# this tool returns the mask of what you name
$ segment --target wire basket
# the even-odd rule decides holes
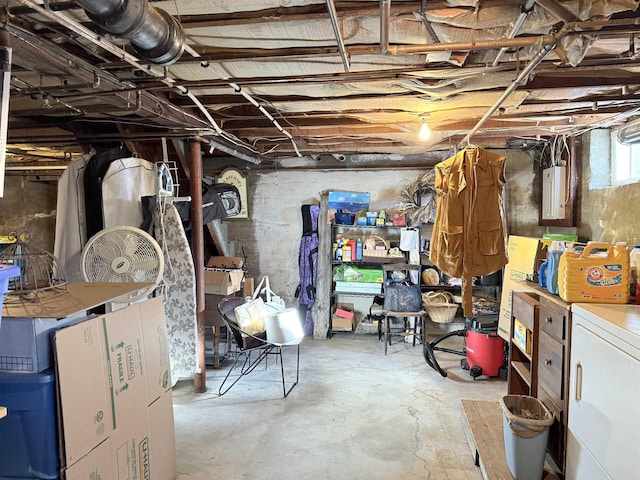
[[[431,320],[437,323],[448,323],[454,320],[459,307],[458,303],[454,303],[454,298],[452,294],[444,291],[431,291],[422,293],[423,307],[428,314]]]
[[[375,243],[376,249],[372,249],[364,248],[363,251],[363,257],[386,258],[388,257],[389,245],[387,241],[383,238],[379,236],[374,236],[369,238],[375,238]],[[380,246],[384,246],[384,250],[376,248]]]
[[[55,256],[44,250],[25,243],[31,237],[28,232],[21,233],[11,232],[8,237],[15,242],[6,247],[0,254],[0,265],[12,265],[20,267],[20,274],[9,281],[8,289],[6,293],[5,302],[11,302],[11,295],[36,300],[40,292],[48,291],[66,291],[66,274],[64,268]]]

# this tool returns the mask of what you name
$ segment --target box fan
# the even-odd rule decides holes
[[[164,270],[164,257],[160,246],[154,238],[143,230],[133,227],[124,225],[109,228],[102,230],[90,238],[83,250],[81,260],[82,274],[85,281],[90,282],[112,282],[145,283],[150,284],[132,293],[114,299],[112,303],[131,303],[141,299],[153,292],[159,284],[162,278]]]

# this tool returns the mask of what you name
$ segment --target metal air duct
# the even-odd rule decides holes
[[[129,40],[136,51],[140,56],[156,64],[165,66],[173,63],[179,59],[185,47],[185,39],[183,30],[174,17],[163,10],[150,6],[148,0],[76,0],[76,4],[83,8],[90,19],[105,31],[112,35]]]

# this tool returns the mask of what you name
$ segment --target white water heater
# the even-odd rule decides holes
[[[542,183],[542,219],[547,220],[566,219],[566,206],[568,202],[568,194],[566,186],[566,167],[562,166],[555,166],[543,170]]]

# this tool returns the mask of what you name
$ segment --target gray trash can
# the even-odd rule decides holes
[[[506,395],[500,400],[503,413],[503,424],[505,451],[508,468],[516,480],[540,480],[543,474],[549,429],[554,420],[553,414],[548,410],[544,404],[534,397],[523,395]]]

